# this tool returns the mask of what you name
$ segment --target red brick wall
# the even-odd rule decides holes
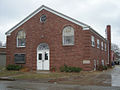
[[[94,60],[97,60],[95,61],[99,60],[99,66],[101,63],[102,58],[105,62],[105,66],[107,64],[108,60],[108,49],[105,51],[105,46],[104,45],[106,42],[106,48],[108,48],[108,44],[109,43],[94,33],[89,30],[85,30],[84,33],[84,44],[83,42],[84,47],[83,50],[84,52],[83,56],[83,60],[90,60],[91,62],[91,64],[86,66],[87,65],[84,65],[84,69],[85,69],[89,70],[90,68],[93,69],[94,67]],[[95,47],[92,47],[91,42],[91,36],[94,36],[95,40]],[[99,39],[100,43],[100,48],[97,48],[97,39]],[[103,40],[103,46],[104,50],[101,50],[101,43]]]
[[[26,64],[23,65],[31,69],[36,70],[37,56],[37,48],[40,43],[46,43],[49,45],[50,51],[50,66],[56,66],[58,70],[59,68],[59,67],[65,64],[72,66],[80,67],[84,69],[85,70],[92,70],[93,64],[94,63],[92,63],[88,65],[83,65],[82,61],[84,60],[82,59],[87,59],[93,60],[92,56],[90,55],[93,55],[97,52],[93,52],[97,49],[90,50],[92,49],[91,44],[91,37],[90,39],[91,33],[88,31],[83,31],[81,27],[71,22],[53,14],[47,11],[43,10],[41,12],[37,14],[22,25],[14,31],[12,32],[10,36],[7,36],[7,64],[14,64],[14,54],[17,53],[25,53],[26,55]],[[67,25],[71,25],[74,28],[75,32],[75,45],[71,46],[63,46],[62,43],[62,32],[63,28]],[[16,36],[18,31],[20,30],[23,29],[26,33],[26,47],[24,48],[17,48],[16,45]],[[40,17],[43,13],[44,14],[47,16],[47,19],[45,23],[44,24],[40,22]],[[100,53],[99,49],[98,52]],[[41,37],[42,36],[44,37]]]
[[[107,39],[109,42],[109,64],[111,67],[111,61],[112,63],[111,58],[111,26],[109,25],[108,24],[106,28],[107,32]]]
[[[90,32],[92,36],[93,35],[95,38],[95,47],[90,46],[90,58],[92,61],[90,62],[94,63],[94,60],[99,60],[99,66],[101,64],[101,60],[104,60],[105,64],[106,65],[107,65],[108,59],[108,42],[101,38],[97,36],[97,35],[92,32]],[[97,48],[97,39],[99,39],[100,43],[99,42],[100,46],[99,48]],[[103,51],[101,48],[101,42],[103,42]],[[107,49],[105,52],[105,45],[104,45],[106,42],[106,49]]]
[[[6,48],[0,48],[0,53],[6,53]]]

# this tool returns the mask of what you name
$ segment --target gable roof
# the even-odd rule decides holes
[[[12,32],[16,29],[27,21],[31,18],[42,10],[44,9],[52,13],[61,17],[74,23],[78,25],[83,27],[83,28],[87,29],[91,26],[89,26],[83,23],[72,18],[67,16],[52,9],[46,6],[43,5],[40,7],[28,16],[16,25],[10,29],[10,30],[5,33],[6,35],[10,35],[11,33]]]

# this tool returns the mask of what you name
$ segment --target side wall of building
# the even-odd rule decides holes
[[[95,46],[94,47],[92,46],[92,41],[90,46],[90,58],[93,66],[92,67],[94,68],[94,65],[96,61],[96,64],[97,66],[102,65],[102,60],[104,60],[104,65],[107,65],[109,62],[108,62],[108,43],[107,40],[104,39],[103,38],[92,32],[90,32],[90,35],[91,35],[90,38],[91,39],[91,36],[94,36],[94,39],[95,39]],[[99,40],[99,48],[97,47],[97,40]],[[102,45],[101,45],[101,42],[103,42],[103,50],[102,50]],[[105,44],[106,44],[106,50],[105,50]],[[91,40],[90,41],[91,41]]]

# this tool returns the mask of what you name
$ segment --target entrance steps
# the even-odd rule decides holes
[[[39,70],[35,72],[38,73],[45,73],[43,74],[52,73],[48,70]]]

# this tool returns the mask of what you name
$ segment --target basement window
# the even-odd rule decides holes
[[[14,57],[15,63],[18,64],[24,64],[25,62],[25,54],[15,54]]]

